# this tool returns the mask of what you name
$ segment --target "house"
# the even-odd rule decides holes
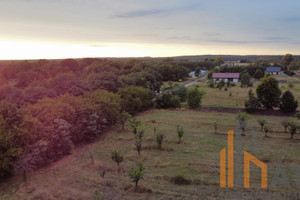
[[[281,67],[267,67],[266,69],[266,73],[269,74],[274,74],[278,75],[281,71]]]
[[[192,78],[196,78],[195,73],[194,71],[193,71],[189,73],[189,77]]]
[[[229,82],[227,81],[237,83],[239,79],[239,75],[241,74],[238,73],[213,73],[213,76],[212,76],[215,82],[218,82],[223,79],[225,82]]]

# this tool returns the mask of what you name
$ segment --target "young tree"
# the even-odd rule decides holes
[[[246,87],[250,86],[250,78],[251,78],[248,72],[244,73],[240,76],[241,83],[241,87],[243,87],[241,88]]]
[[[145,168],[142,162],[140,162],[135,165],[137,166],[135,166],[129,170],[129,175],[132,180],[135,184],[136,189],[138,185],[138,182],[143,178],[145,170]]]
[[[201,105],[201,101],[204,94],[204,92],[199,90],[196,88],[191,88],[193,89],[188,89],[187,98],[188,107],[192,109],[195,108],[199,107]]]
[[[177,86],[175,86],[172,90],[172,94],[173,94],[179,97],[180,101],[183,102],[186,100],[187,96],[187,94],[188,88],[186,87],[182,84],[181,84]]]
[[[208,80],[211,80],[213,75],[213,73],[214,72],[210,71],[207,76]]]
[[[118,167],[118,170],[121,171],[120,163],[123,162],[123,157],[119,151],[117,150],[113,150],[111,153],[111,157],[113,161],[117,163]]]
[[[124,130],[126,121],[131,117],[131,115],[125,111],[122,111],[119,116],[118,122],[119,120],[119,122],[122,126],[122,130]]]
[[[141,126],[141,121],[134,118],[135,119],[129,120],[129,125],[132,130],[133,134],[135,134],[136,136],[138,128],[139,127]]]
[[[196,67],[195,72],[195,76],[199,77],[201,69],[201,67]]]
[[[289,125],[289,121],[286,119],[285,119],[280,122],[281,124],[284,128],[285,129],[284,132],[286,132]]]
[[[224,63],[224,61],[222,57],[221,56],[217,56],[215,59],[216,64],[219,66]]]
[[[258,69],[257,69],[254,74],[253,76],[255,77],[253,78],[260,79],[264,77],[264,72],[262,70]]]
[[[264,124],[263,129],[265,133],[265,137],[268,137],[267,133],[269,132],[269,129],[267,125],[265,125]]]
[[[245,103],[245,107],[247,111],[253,111],[257,110],[261,108],[261,105],[259,101],[258,102],[258,98],[255,97],[251,89],[250,89],[248,93],[249,99],[250,100],[246,100]]]
[[[184,132],[183,127],[182,127],[179,125],[177,125],[177,130],[178,138],[178,142],[177,142],[179,145],[184,134]]]
[[[295,121],[289,120],[288,123],[288,129],[291,136],[291,139],[293,139],[294,134],[296,134],[297,129],[297,125]]]
[[[225,85],[225,81],[223,79],[217,84],[217,89],[218,87],[220,91]]]
[[[264,118],[259,118],[257,121],[261,127],[261,130],[265,129],[264,128],[265,122],[266,124],[266,119]]]
[[[246,112],[242,112],[236,115],[236,119],[238,120],[240,127],[240,129],[244,132],[240,135],[244,136],[245,134],[246,127],[247,123],[247,120],[250,119],[250,114],[249,116]]]
[[[142,130],[138,130],[136,135],[135,136],[135,145],[137,152],[138,150],[138,154],[140,157],[140,153],[142,149],[142,141],[144,133],[144,131]]]
[[[296,100],[295,99],[292,93],[289,90],[284,92],[281,98],[280,109],[284,112],[288,112],[286,113],[293,112],[297,109],[298,105],[298,101]]]
[[[160,133],[160,132],[156,134],[156,141],[158,149],[161,149],[163,141],[165,137],[164,133]]]
[[[216,133],[217,133],[218,123],[217,119],[213,124],[215,132]]]
[[[264,107],[268,109],[272,109],[278,107],[280,103],[281,90],[280,90],[278,86],[278,82],[274,77],[270,76],[263,78],[259,84],[256,90],[257,96],[259,101],[263,106]]]

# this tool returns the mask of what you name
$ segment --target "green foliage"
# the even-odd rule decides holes
[[[183,127],[182,127],[179,125],[177,125],[177,128],[178,142],[177,142],[179,145],[184,134],[184,132]]]
[[[240,77],[241,85],[242,89],[244,87],[246,87],[250,86],[250,78],[251,78],[248,72],[244,73],[242,73]]]
[[[192,109],[195,108],[199,107],[201,105],[201,101],[204,94],[204,91],[201,91],[196,88],[189,88],[188,90],[187,97],[187,101],[188,107]]]
[[[296,111],[296,110],[298,106],[298,101],[296,100],[295,99],[293,95],[290,91],[285,91],[282,96],[281,99],[280,108],[283,112],[287,112],[287,113]]]
[[[119,90],[117,94],[119,95],[122,100],[121,103],[121,109],[125,111],[132,115],[145,110],[149,109],[153,104],[151,100],[153,95],[151,91],[141,87],[135,86],[130,86]]]
[[[215,86],[214,80],[212,78],[210,81],[209,79],[208,85],[210,88],[214,88]]]
[[[135,134],[136,136],[138,128],[141,126],[142,122],[141,121],[136,119],[136,118],[129,120],[129,126],[132,130],[133,134]]]
[[[208,80],[211,80],[213,75],[213,73],[214,72],[210,71],[207,76]]]
[[[223,79],[220,81],[219,82],[217,85],[217,89],[218,87],[220,91],[225,85],[225,81]]]
[[[111,159],[115,162],[117,163],[119,170],[120,171],[121,170],[120,165],[121,161],[122,163],[123,161],[124,160],[122,155],[121,154],[118,150],[113,150],[111,153]]]
[[[288,84],[289,88],[293,88],[294,87],[294,83],[290,82]]]
[[[7,176],[13,173],[13,161],[14,161],[20,156],[22,152],[22,148],[17,146],[14,142],[15,135],[8,129],[7,129],[5,120],[1,114],[0,116],[0,178]]]
[[[285,131],[285,133],[289,125],[289,123],[288,119],[282,119],[284,120],[280,121],[281,125],[284,127]]]
[[[259,83],[257,88],[256,91],[259,102],[263,105],[263,107],[268,109],[275,108],[279,106],[280,102],[281,91],[278,86],[278,82],[274,77],[270,76],[263,78],[260,83]]]
[[[129,175],[132,180],[132,182],[134,182],[136,187],[138,186],[138,182],[143,178],[145,172],[145,168],[142,162],[138,162],[136,165],[129,170]]]
[[[263,130],[264,126],[266,123],[266,119],[264,118],[258,118],[257,122],[258,122],[261,127],[261,130]]]
[[[162,109],[171,108],[177,108],[181,106],[179,97],[167,92],[163,92],[162,94],[158,94],[156,97],[155,102],[155,107],[158,108],[164,108]]]
[[[139,156],[142,149],[142,143],[144,132],[143,130],[138,130],[137,134],[135,136],[135,143],[136,151],[137,149]]]
[[[266,124],[265,126],[264,124],[263,129],[265,133],[265,137],[268,137],[268,135],[267,135],[269,131],[270,131],[268,126]]]
[[[300,119],[300,112],[296,113],[295,117],[299,119]]]
[[[248,93],[249,99],[250,100],[246,100],[245,103],[245,107],[247,111],[251,111],[260,109],[261,107],[261,105],[258,99],[258,98],[255,97],[251,89],[250,89]]]
[[[260,79],[264,77],[264,72],[262,70],[258,69],[257,69],[254,74],[253,77],[257,79]]]
[[[219,66],[224,63],[224,61],[222,57],[221,56],[217,56],[215,59],[215,61],[217,65],[218,66]]]
[[[100,195],[100,194],[99,190],[96,190],[94,196],[94,200],[104,200],[104,197]]]
[[[290,66],[290,64],[294,59],[292,54],[287,54],[283,56],[281,60],[281,62],[283,65],[283,66],[287,67],[289,64]]]
[[[288,122],[288,130],[291,136],[291,139],[293,139],[294,134],[296,134],[297,129],[299,125],[296,124],[298,123],[294,122],[296,121],[290,120]]]
[[[240,127],[240,128],[243,132],[242,136],[243,135],[245,134],[245,132],[247,124],[247,120],[251,118],[250,115],[249,115],[245,112],[240,112],[240,113],[236,115],[236,119],[238,120]]]
[[[201,67],[196,67],[195,72],[195,76],[199,77],[201,69]]]
[[[165,137],[164,133],[158,132],[160,133],[157,133],[155,137],[158,149],[161,149],[163,141]]]
[[[125,111],[122,111],[119,116],[118,121],[122,126],[123,131],[124,130],[125,124],[127,121],[131,116],[130,114]]]
[[[177,86],[175,86],[172,90],[172,94],[173,94],[179,97],[180,101],[183,102],[185,101],[187,97],[187,94],[188,88],[184,86],[186,85],[181,84]]]

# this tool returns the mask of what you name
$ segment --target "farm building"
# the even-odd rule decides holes
[[[274,74],[278,75],[281,71],[281,67],[267,67],[266,69],[266,73],[269,74]]]
[[[213,73],[213,78],[215,82],[219,82],[220,80],[224,80],[225,82],[229,82],[227,81],[237,83],[239,79],[239,73]]]

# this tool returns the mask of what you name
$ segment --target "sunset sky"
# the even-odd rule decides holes
[[[63,0],[0,0],[0,59],[24,59],[94,57],[132,57],[151,56],[155,57],[187,55],[220,54],[237,54],[244,55],[272,54],[281,55],[287,53],[300,54],[300,1],[294,0],[285,1],[279,0],[253,0],[249,1],[237,0],[213,0],[207,1],[185,0]]]

